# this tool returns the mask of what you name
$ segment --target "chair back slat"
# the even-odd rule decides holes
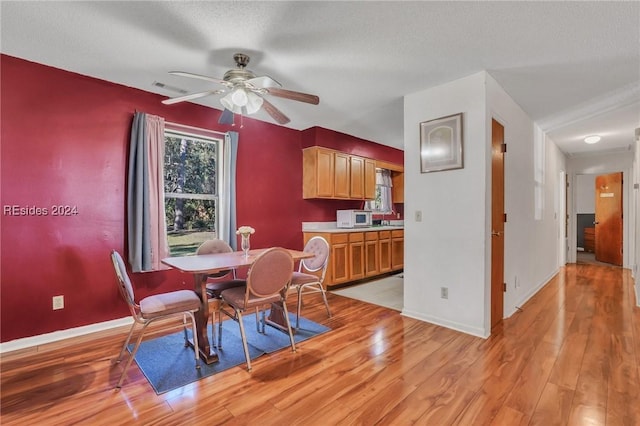
[[[292,257],[289,252],[281,248],[271,248],[262,253],[253,263],[247,275],[247,295],[250,293],[258,297],[267,297],[278,293],[285,289],[290,283],[293,272],[294,263]]]
[[[234,251],[229,244],[222,240],[218,239],[212,239],[203,242],[196,251],[197,256],[198,255],[210,254],[229,253]],[[211,278],[221,278],[227,275],[233,271],[230,270],[223,270],[216,273],[209,274],[208,276]]]
[[[125,264],[121,256],[118,252],[114,250],[111,254],[111,256],[115,271],[119,284],[119,288],[122,296],[125,300],[130,306],[135,306],[135,296],[132,284],[127,273]]]
[[[304,259],[301,262],[303,266],[307,271],[314,272],[318,271],[325,267],[326,267],[330,250],[329,245],[323,237],[315,236],[310,239],[304,247],[304,252],[313,253],[316,255],[312,258]]]

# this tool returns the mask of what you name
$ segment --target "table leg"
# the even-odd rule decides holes
[[[208,320],[210,316],[208,300],[206,289],[207,278],[207,274],[195,274],[195,284],[194,289],[202,301],[201,309],[195,313],[196,322],[196,326],[198,334],[198,344],[200,353],[200,357],[204,360],[207,365],[218,361],[218,355],[212,347],[208,338],[207,328]]]
[[[286,325],[284,307],[282,302],[275,302],[271,304],[270,313],[266,320],[268,324],[286,333],[289,333]],[[295,335],[295,330],[292,330],[294,333]]]

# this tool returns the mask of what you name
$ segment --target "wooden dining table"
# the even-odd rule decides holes
[[[242,251],[223,253],[170,257],[162,259],[162,263],[185,273],[192,274],[194,278],[194,290],[201,300],[201,309],[195,314],[198,337],[198,344],[201,357],[208,365],[217,361],[219,357],[209,341],[207,330],[207,325],[210,314],[206,287],[208,275],[225,270],[234,269],[250,266],[260,254],[268,249],[249,250],[247,257]],[[281,321],[281,317],[284,313],[282,306],[272,306],[269,320],[277,326]],[[314,254],[296,250],[286,249],[291,255],[294,261],[313,257]]]

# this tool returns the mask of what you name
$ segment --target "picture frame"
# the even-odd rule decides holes
[[[451,115],[423,122],[420,123],[420,151],[421,173],[426,173],[464,168],[463,167],[463,134],[462,129],[463,117],[462,113]]]

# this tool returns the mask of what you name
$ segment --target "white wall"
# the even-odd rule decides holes
[[[595,179],[596,175],[576,175],[576,214],[595,214]]]
[[[541,221],[534,220],[533,123],[519,107],[485,71],[446,84],[405,96],[405,235],[404,306],[403,314],[479,336],[490,335],[491,197],[491,118],[495,118],[505,126],[505,138],[508,148],[505,158],[505,206],[508,218],[505,230],[505,279],[509,287],[504,299],[506,317],[543,285],[558,270],[558,179],[564,167],[564,157],[551,140],[546,140],[546,178],[544,186],[545,209]],[[463,112],[464,169],[422,174],[419,168],[419,122]],[[449,299],[440,298],[440,287],[448,287]],[[415,211],[422,211],[422,222],[415,222]]]
[[[577,196],[578,176],[583,175],[593,175],[623,172],[623,188],[623,217],[632,219],[623,219],[623,267],[631,268],[634,254],[632,251],[633,245],[629,242],[636,239],[635,227],[631,225],[634,221],[630,212],[630,200],[634,200],[633,177],[632,171],[634,156],[633,152],[626,151],[614,153],[579,155],[571,157],[567,160],[567,166],[570,177],[571,194],[569,211],[570,215],[569,253],[568,262],[576,263],[576,215],[578,204]]]
[[[507,222],[505,226],[505,253],[504,278],[507,285],[507,291],[504,295],[504,309],[505,317],[509,317],[558,272],[561,257],[560,246],[564,236],[561,232],[562,220],[561,211],[564,206],[560,201],[562,197],[559,191],[562,186],[560,181],[561,171],[566,171],[565,157],[550,138],[544,137],[544,164],[543,205],[541,220],[535,220],[534,165],[534,123],[492,77],[487,76],[487,103],[489,107],[488,113],[493,116],[505,126],[505,141],[507,145],[507,152],[505,156],[505,211],[507,215]],[[491,306],[488,299],[487,310]],[[487,267],[490,271],[490,258]]]
[[[485,102],[485,73],[481,72],[440,86],[406,96],[404,102],[404,132],[405,218],[404,315],[449,327],[479,336],[488,335],[485,325],[486,241],[487,207],[486,203],[488,151]],[[420,145],[419,122],[463,112],[464,169],[428,173],[420,173]],[[448,287],[448,299],[440,299],[440,287]],[[415,222],[415,211],[422,211],[422,222]]]

